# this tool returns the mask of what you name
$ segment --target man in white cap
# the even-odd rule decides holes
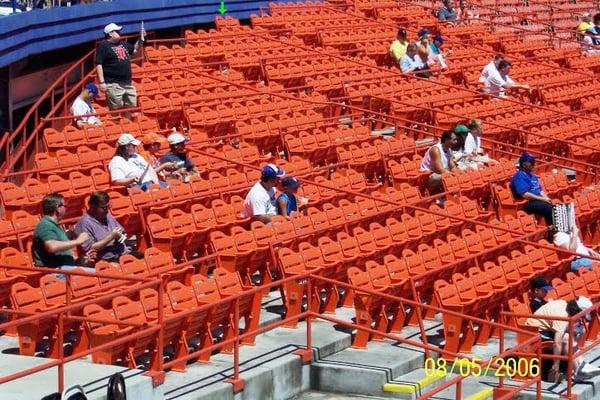
[[[105,40],[101,42],[96,51],[96,73],[100,90],[106,92],[106,99],[109,109],[113,110],[124,107],[136,107],[137,103],[137,95],[136,90],[132,83],[131,59],[138,51],[140,44],[144,42],[144,31],[134,46],[120,38],[119,31],[123,28],[114,23],[110,23],[104,27]]]
[[[111,177],[111,183],[115,185],[140,188],[145,191],[154,183],[166,187],[166,182],[160,181],[155,171],[141,155],[137,154],[136,147],[142,143],[129,133],[125,133],[120,136],[117,143],[117,149],[115,155],[111,160],[108,167]]]
[[[281,177],[285,175],[284,171],[274,164],[268,164],[263,167],[260,180],[252,187],[245,198],[242,216],[246,217],[250,217],[254,220],[260,221],[266,224],[270,223],[272,217],[277,215],[276,192],[276,188],[279,183]]]
[[[567,318],[572,317],[593,306],[592,302],[586,297],[580,296],[575,300],[554,300],[547,303],[542,306],[534,313],[534,317],[529,318],[526,322],[527,325],[538,328],[542,340],[549,341],[553,341],[553,355],[568,355],[569,339],[569,321],[543,319],[546,317],[558,317]],[[574,376],[575,381],[583,381],[600,375],[600,368],[585,362],[582,357],[578,357],[573,360]],[[591,322],[592,314],[586,314],[582,320],[576,321],[573,330],[573,352],[577,351],[577,342],[585,333],[586,328],[583,319]],[[560,360],[554,360],[549,375],[549,380],[556,382],[561,380],[559,372]]]
[[[189,177],[199,175],[199,171],[193,162],[187,155],[185,151],[186,138],[180,133],[174,131],[167,139],[171,150],[160,158],[160,164],[168,163],[172,163],[173,167],[165,169],[169,172],[169,177],[183,180],[185,182],[189,181]]]

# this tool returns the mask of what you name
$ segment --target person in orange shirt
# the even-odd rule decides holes
[[[173,162],[168,162],[161,164],[159,160],[161,156],[160,151],[162,144],[166,142],[165,138],[155,133],[148,133],[142,137],[143,150],[141,150],[139,154],[153,167],[160,180],[166,181],[166,174],[162,171],[171,169],[175,166]]]

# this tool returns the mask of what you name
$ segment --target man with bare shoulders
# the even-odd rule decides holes
[[[429,148],[424,157],[421,165],[420,170],[426,172],[431,172],[428,181],[429,190],[434,192],[439,190],[442,182],[442,174],[450,172],[451,174],[456,166],[453,160],[451,148],[456,145],[457,137],[453,131],[445,131],[442,135],[439,143],[436,144]]]

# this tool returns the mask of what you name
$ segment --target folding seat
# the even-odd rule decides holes
[[[71,183],[71,187],[74,194],[81,196],[86,196],[95,190],[94,183],[92,179],[89,175],[85,175],[78,171],[74,171],[69,174],[69,179]]]
[[[586,283],[580,274],[578,275],[572,272],[568,272],[566,275],[566,279],[567,283],[571,285],[572,292],[576,296],[592,296],[598,293],[589,293]]]
[[[400,189],[402,192],[404,196],[405,200],[407,204],[414,204],[418,202],[422,199],[422,197],[417,187],[412,186],[407,183],[401,183],[400,185]]]
[[[308,217],[310,218],[312,227],[316,230],[320,231],[328,229],[330,225],[330,221],[326,212],[321,211],[315,207],[309,207],[307,211]]]
[[[187,317],[177,317],[171,305],[168,295],[166,293],[163,302],[163,339],[165,349],[169,344],[173,350],[172,359],[178,359],[188,354],[188,347],[185,338],[182,334],[186,327]],[[153,322],[157,322],[159,318],[159,309],[158,292],[152,288],[141,289],[139,296],[142,309],[147,320]],[[185,362],[173,367],[174,371],[184,371],[186,366]]]
[[[66,302],[66,284],[64,280],[59,279],[55,276],[51,274],[46,274],[40,278],[39,282],[39,286],[42,292],[44,300],[47,305],[64,305]]]
[[[60,132],[53,128],[45,128],[43,132],[43,139],[48,149],[54,149],[61,148],[65,146],[67,142],[64,133]]]
[[[226,202],[220,199],[215,199],[211,202],[211,206],[214,213],[216,223],[219,228],[224,228],[229,226],[241,224],[248,221],[250,219],[241,217],[236,211],[233,204]]]
[[[443,273],[442,268],[444,265],[436,248],[424,243],[420,243],[417,248],[417,253],[421,258],[423,265],[428,272],[437,271],[435,274],[431,275],[429,279],[434,280]]]
[[[220,300],[220,296],[216,291],[216,286],[214,280],[196,274],[192,278],[192,287],[186,286],[177,281],[172,281],[167,283],[167,293],[174,312],[186,312],[190,310],[197,310],[187,315],[184,330],[180,333],[188,344],[192,344],[197,337],[198,348],[204,348],[213,344],[213,337],[210,322],[212,307],[201,307],[208,304],[216,302]],[[206,352],[198,358],[202,361],[208,361],[210,357],[210,353]]]
[[[233,296],[237,296],[251,289],[251,286],[243,284],[238,272],[231,273],[221,268],[216,268],[214,272],[214,277],[219,293],[223,299]],[[247,333],[251,331],[255,331],[259,325],[261,298],[260,291],[240,297],[239,298],[239,316],[244,319],[244,332]],[[232,330],[224,328],[223,340],[227,340],[237,333]],[[246,344],[253,345],[255,340],[253,335],[241,340],[242,344]],[[234,311],[232,308],[228,317],[228,324],[233,329],[234,315]],[[228,346],[224,348],[224,352],[229,352],[233,351],[233,346]],[[215,312],[212,322],[216,323],[221,321],[215,319]]]
[[[452,281],[455,285],[459,296],[463,302],[469,302],[475,298],[476,302],[473,308],[473,316],[483,316],[488,308],[489,308],[490,302],[494,294],[494,290],[484,293],[480,290],[478,293],[474,284],[470,278],[460,273],[456,273],[452,275]]]
[[[93,181],[94,186],[96,190],[103,190],[105,191],[109,189],[111,185],[110,182],[110,176],[107,171],[100,168],[92,168],[90,172],[91,177]]]
[[[310,184],[306,184],[301,186],[298,191],[298,197],[304,197],[308,199],[308,205],[315,205],[321,203],[322,200],[320,196],[320,192],[318,187],[314,185]]]
[[[505,276],[504,271],[501,267],[497,265],[493,262],[488,261],[483,263],[483,269],[492,285],[494,289],[498,294],[502,296],[502,303],[505,303],[509,298],[513,298],[520,295],[523,292],[519,292],[516,290],[516,286],[511,286]]]
[[[547,247],[540,248],[544,256],[546,263],[549,267],[549,270],[555,272],[551,275],[560,276],[568,271],[570,267],[570,264],[574,257],[570,255],[550,249],[554,246],[542,238],[538,243]]]
[[[84,323],[88,338],[90,347],[97,347],[107,343],[127,336],[131,334],[133,327],[129,326],[122,327],[118,325],[118,321],[116,318],[112,309],[108,310],[97,304],[91,304],[84,307],[83,311],[84,317],[92,318],[97,320],[114,321],[114,323],[108,322],[98,323],[100,322],[86,322]],[[127,341],[118,345],[114,345],[103,350],[92,353],[92,362],[110,365],[115,363],[119,360],[123,360],[124,364],[131,365],[128,361],[127,356],[128,350],[133,341]]]
[[[39,212],[39,202],[33,202],[29,200],[25,188],[9,182],[0,182],[0,196],[5,212],[5,218],[11,218],[12,213],[16,210],[27,210],[33,213]]]
[[[358,256],[344,251],[341,245],[338,241],[326,236],[320,236],[317,241],[323,258],[326,264],[331,265],[336,264],[336,280],[346,280],[346,271],[349,266],[356,265],[357,263]]]
[[[402,257],[406,264],[408,270],[411,276],[415,276],[424,274],[428,272],[426,268],[422,258],[420,254],[410,249],[406,248],[402,251]]]
[[[362,252],[372,254],[374,258],[380,257],[385,249],[385,247],[379,247],[375,241],[373,235],[368,231],[359,226],[354,228],[352,232],[358,246],[358,247]]]
[[[99,295],[101,291],[100,283],[97,277],[93,276],[71,275],[71,283],[70,287],[73,299],[78,301],[95,297]],[[71,271],[76,272],[86,272],[82,270],[84,269],[76,268]]]
[[[565,282],[559,278],[555,278],[551,280],[551,282],[553,288],[552,292],[555,293],[550,293],[550,296],[557,299],[562,299],[567,301],[576,299],[576,296],[571,285],[567,282]]]
[[[502,303],[505,299],[504,294],[507,290],[501,291],[495,289],[487,273],[478,267],[470,267],[468,270],[468,276],[472,283],[479,297],[480,296],[486,296],[491,293],[486,312],[486,318],[497,321],[498,315],[502,308]]]
[[[384,255],[383,262],[387,269],[392,285],[399,289],[395,292],[401,297],[409,297],[410,273],[403,258],[398,258],[392,254]]]
[[[44,174],[50,173],[56,171],[59,167],[59,162],[57,158],[53,156],[48,153],[37,153],[34,157],[34,162],[35,168],[41,170],[41,173]]]
[[[596,278],[598,277],[594,270],[590,270],[585,268],[583,268],[578,271],[581,278],[584,282],[586,287],[587,292],[588,292],[590,297],[597,297],[600,293],[600,280]]]
[[[500,266],[503,270],[507,281],[510,285],[516,288],[517,293],[523,293],[527,291],[530,287],[530,281],[534,276],[533,270],[523,269],[519,269],[516,264],[515,261],[503,255],[498,257],[498,262]]]
[[[408,244],[410,245],[412,243],[410,240],[407,225],[401,222],[394,218],[388,218],[385,225],[388,229],[390,233],[391,238],[394,243],[394,248],[402,250],[401,249]]]
[[[178,260],[183,254],[183,249],[185,242],[186,234],[176,234],[173,230],[170,220],[166,218],[164,218],[157,214],[149,214],[147,217],[147,225],[153,247],[156,247],[162,251],[171,252]]]
[[[275,237],[277,241],[289,246],[296,242],[296,233],[295,228],[291,221],[286,219],[281,216],[272,216],[271,219],[271,225],[275,234]]]
[[[43,319],[31,321],[25,324],[17,325],[17,329],[19,344],[19,355],[33,356],[40,342],[46,337],[48,342],[48,350],[45,354],[49,357],[58,357],[58,345],[62,345],[62,340],[58,340],[57,317],[58,316],[54,315]],[[40,288],[34,288],[24,282],[14,282],[10,288],[10,296],[13,309],[34,314],[48,311],[59,308],[59,305],[46,305]]]
[[[76,151],[76,155],[79,161],[81,168],[90,169],[95,166],[101,166],[101,161],[99,155],[97,151],[90,148],[87,146],[83,145],[77,147]],[[84,164],[85,166],[81,165]]]
[[[82,130],[70,125],[68,125],[63,128],[63,132],[66,143],[69,147],[73,147],[87,143],[86,142],[86,136],[83,130]],[[57,153],[58,156],[58,150]]]
[[[410,214],[404,213],[401,216],[402,225],[404,224],[410,241],[416,241],[423,240],[424,235],[423,234],[419,220],[417,217],[412,217]]]
[[[314,232],[313,224],[311,218],[307,215],[302,214],[304,213],[298,212],[294,212],[291,216],[291,221],[295,228],[297,236],[306,235]]]
[[[457,236],[453,234],[449,234],[447,238],[447,242],[452,248],[454,255],[457,260],[467,258],[471,255],[471,253],[465,241],[462,237]]]
[[[357,239],[344,231],[341,231],[336,233],[336,238],[342,250],[343,254],[347,257],[356,257],[356,261],[358,265],[363,265],[366,261],[366,260],[371,258],[375,255],[375,251],[371,249],[367,248],[361,248],[358,243]]]
[[[469,198],[465,196],[460,196],[459,199],[460,204],[463,210],[463,214],[465,218],[487,222],[494,214],[492,211],[483,211],[475,200]]]
[[[130,345],[127,350],[126,362],[125,364],[132,368],[137,367],[136,359],[147,352],[150,359],[150,368],[156,365],[158,356],[162,357],[163,355],[157,355],[158,345],[157,340],[158,332],[150,332],[131,341]],[[139,324],[147,324],[147,319],[140,301],[132,300],[124,296],[117,296],[112,301],[112,306],[114,314],[118,321]],[[130,334],[134,334],[138,331],[144,329],[134,327]]]
[[[357,325],[385,333],[388,329],[389,322],[384,305],[384,302],[379,298],[369,293],[356,291],[354,298],[354,303]],[[368,273],[361,270],[355,267],[348,268],[348,280],[352,286],[373,291],[383,291],[385,290],[375,288]],[[378,340],[377,335],[373,335],[368,332],[358,328],[351,347],[365,349],[367,346],[369,339]]]
[[[501,215],[507,215],[505,214],[516,216],[516,212],[522,208],[526,202],[525,200],[518,200],[514,199],[510,190],[510,189],[504,187],[499,185],[493,186],[494,194],[496,200],[500,207],[499,211]]]
[[[459,315],[451,315],[446,313],[442,313],[444,329],[445,349],[454,352],[469,352],[476,340],[475,328],[472,322]],[[434,293],[437,303],[443,308],[463,314],[471,315],[474,307],[476,306],[477,298],[466,300],[460,298],[457,288],[454,284],[450,284],[442,280],[437,280],[434,284]]]
[[[171,222],[172,231],[177,235],[185,235],[184,242],[184,255],[186,259],[191,259],[195,254],[199,255],[203,255],[205,251],[204,246],[208,236],[207,230],[198,230],[196,227],[193,216],[179,209],[174,208],[168,211],[168,218]]]
[[[441,237],[445,236],[443,231],[439,231],[437,226],[435,217],[433,214],[424,212],[417,210],[415,213],[416,219],[418,220],[423,237],[434,238]]]
[[[32,215],[25,211],[21,210],[17,210],[12,213],[11,221],[14,228],[17,233],[19,238],[24,242],[28,241],[33,235],[33,231],[40,219],[39,215]]]
[[[44,183],[34,178],[27,178],[23,183],[22,187],[26,189],[28,199],[32,202],[40,202],[44,196],[52,192],[48,183]]]
[[[13,245],[17,247],[17,240],[18,240],[16,235],[15,230],[10,220],[2,219],[0,217],[0,246],[4,247],[8,247]]]

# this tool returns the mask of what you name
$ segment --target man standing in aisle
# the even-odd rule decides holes
[[[132,56],[136,55],[145,37],[145,33],[142,29],[140,37],[133,46],[126,41],[121,39],[119,32],[122,28],[114,23],[111,23],[104,27],[105,40],[99,44],[96,54],[96,72],[100,90],[106,93],[106,99],[109,109],[113,110],[124,107],[135,107],[137,104],[137,97],[136,90],[132,83],[131,60]]]

